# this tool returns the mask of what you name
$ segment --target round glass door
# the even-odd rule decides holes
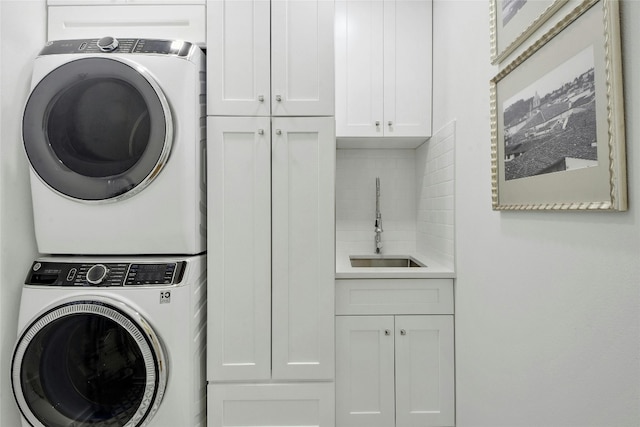
[[[23,139],[26,152],[33,169],[44,183],[62,195],[78,200],[89,201],[112,201],[133,195],[150,183],[165,163],[170,151],[173,134],[171,113],[166,99],[156,82],[141,68],[113,58],[88,57],[65,63],[45,76],[32,91],[25,108],[23,119]]]
[[[67,426],[90,427],[139,426],[154,414],[163,396],[166,383],[166,360],[155,335],[143,319],[136,319],[107,303],[96,301],[78,301],[62,305],[46,313],[30,325],[19,340],[14,353],[12,372],[12,384],[16,400],[24,417],[34,426],[60,427]]]

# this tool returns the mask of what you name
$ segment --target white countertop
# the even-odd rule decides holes
[[[453,269],[449,268],[422,254],[413,252],[409,253],[385,253],[378,255],[361,251],[348,251],[338,247],[336,250],[336,279],[375,278],[455,278],[455,273]],[[414,258],[427,267],[412,267],[408,268],[402,267],[391,268],[383,267],[351,267],[349,256],[366,257],[373,258],[377,257],[410,256]]]

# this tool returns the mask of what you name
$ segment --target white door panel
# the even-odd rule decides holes
[[[272,200],[273,218],[272,222],[273,314],[273,377],[279,379],[334,379],[334,341],[333,337],[335,252],[334,223],[335,145],[334,118],[273,118],[272,161]]]
[[[240,116],[270,116],[270,2],[261,0],[218,0],[207,2],[208,32],[207,67],[208,115]]]
[[[208,121],[208,234],[209,315],[208,330],[208,379],[213,381],[269,379],[271,374],[270,346],[271,320],[270,206],[270,118],[210,117]]]

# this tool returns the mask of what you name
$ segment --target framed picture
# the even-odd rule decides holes
[[[627,210],[625,141],[618,0],[585,0],[491,80],[492,184],[492,205],[494,210]]]
[[[491,59],[493,64],[500,62],[513,51],[551,16],[569,0],[490,0],[491,36]]]

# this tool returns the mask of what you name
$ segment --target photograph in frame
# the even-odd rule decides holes
[[[627,210],[623,98],[620,47],[618,2],[610,0],[586,0],[491,80],[492,158],[492,207],[497,210]]]
[[[569,0],[490,0],[491,36],[491,59],[493,64],[501,62],[519,46],[536,30],[564,5]]]

